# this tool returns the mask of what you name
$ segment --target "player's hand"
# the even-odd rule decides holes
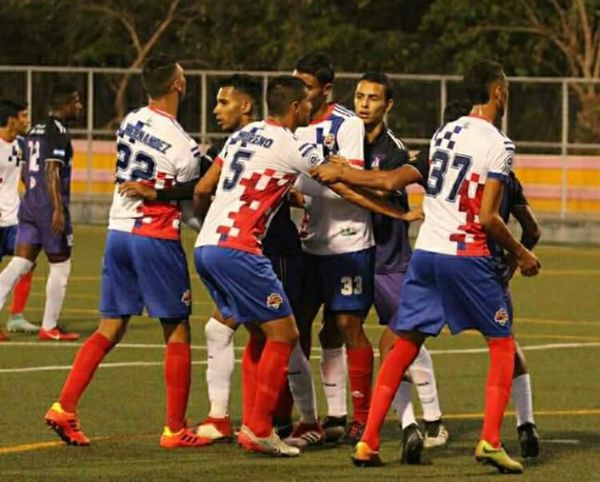
[[[409,211],[405,212],[403,216],[399,218],[405,221],[411,222],[424,219],[424,212],[421,206],[418,207],[413,209]]]
[[[311,169],[310,173],[313,178],[320,182],[324,184],[330,184],[342,181],[343,170],[346,168],[346,164],[338,164],[328,163],[326,164],[322,164],[318,166]]]
[[[541,263],[535,254],[529,250],[525,248],[517,255],[517,263],[522,275],[525,276],[534,276],[538,274],[541,267]]]
[[[126,197],[138,197],[149,201],[153,201],[157,198],[157,193],[155,189],[145,184],[138,182],[134,182],[130,181],[124,183],[119,186],[119,193]]]
[[[350,166],[350,164],[346,158],[342,156],[336,154],[332,154],[328,156],[327,155],[327,159],[328,163],[333,164],[341,165]]]
[[[64,231],[65,227],[65,221],[64,214],[62,208],[58,209],[54,209],[52,217],[51,231],[53,235],[57,236],[61,235]]]

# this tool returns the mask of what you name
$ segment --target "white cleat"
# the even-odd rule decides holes
[[[7,330],[12,333],[39,333],[40,327],[31,323],[27,320],[21,315],[12,316],[12,314],[6,324]]]
[[[424,438],[423,447],[427,449],[431,448],[440,447],[446,445],[449,437],[449,434],[441,419],[433,422],[425,422]]]
[[[255,452],[268,454],[277,457],[296,457],[300,455],[300,449],[288,445],[280,439],[274,429],[269,437],[257,437],[250,428],[243,424],[238,435],[238,443],[248,452]]]

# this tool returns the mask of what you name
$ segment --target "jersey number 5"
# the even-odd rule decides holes
[[[245,168],[243,161],[248,161],[253,156],[254,152],[246,150],[240,149],[234,154],[230,167],[230,172],[228,176],[224,178],[223,185],[223,189],[227,191],[231,190],[235,188]]]
[[[458,170],[458,174],[446,199],[449,202],[455,202],[459,190],[471,165],[472,161],[470,157],[459,154],[454,154],[441,150],[436,150],[433,155],[431,161],[431,166],[429,176],[427,182],[427,195],[435,197],[442,191],[443,185],[450,161],[450,156],[453,155],[451,167]]]

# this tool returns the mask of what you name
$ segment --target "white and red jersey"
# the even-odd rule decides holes
[[[300,228],[300,233],[304,251],[318,255],[340,254],[362,250],[374,246],[371,212],[345,200],[330,189],[310,178],[302,176],[295,187],[304,194],[306,214]],[[354,167],[364,169],[364,137],[365,133],[363,121],[353,113],[339,104],[331,103],[322,118],[313,120],[308,127],[298,128],[295,133],[302,141],[315,144],[323,158],[333,153],[345,157]]]
[[[188,182],[199,177],[200,167],[200,153],[199,146],[183,129],[174,117],[151,106],[133,111],[126,116],[117,132],[117,145],[116,184],[109,219],[109,229],[128,232],[144,236],[163,239],[180,239],[181,208],[177,202],[156,202],[124,197],[118,191],[119,184],[128,181],[138,181],[146,183],[157,190],[170,189],[174,184]]]
[[[19,209],[20,199],[18,190],[21,174],[22,149],[18,138],[9,143],[0,137],[0,227],[14,226],[18,224],[17,214]]]
[[[479,216],[484,187],[487,178],[507,179],[511,169],[515,148],[514,143],[488,121],[480,117],[470,115],[462,117],[441,127],[434,135],[431,141],[429,154],[431,161],[423,206],[425,219],[418,235],[415,248],[438,253],[462,256],[486,256],[490,254],[487,239],[479,220]]]
[[[202,228],[196,242],[196,246],[214,245],[243,251],[255,254],[262,254],[261,241],[267,231],[270,221],[281,205],[299,174],[306,174],[300,177],[307,177],[311,168],[324,161],[312,144],[300,141],[290,130],[272,120],[252,122],[231,136],[214,162],[219,163],[222,169],[215,197],[204,220]]]

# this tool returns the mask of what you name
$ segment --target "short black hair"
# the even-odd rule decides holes
[[[6,99],[2,99],[0,102],[0,127],[5,127],[8,123],[9,118],[12,117],[17,118],[19,112],[25,111],[27,108],[27,103]]]
[[[360,81],[366,81],[376,83],[384,86],[385,100],[388,101],[392,99],[394,94],[393,90],[393,86],[391,81],[388,76],[384,73],[376,71],[368,71],[363,74],[359,80]]]
[[[142,70],[142,83],[146,91],[151,98],[155,98],[160,97],[168,93],[169,88],[174,78],[177,68],[177,63],[172,57],[162,54],[158,54],[148,58],[144,63]]]
[[[485,59],[478,62],[470,67],[464,76],[463,81],[467,96],[474,105],[486,104],[490,100],[489,95],[489,91],[490,85],[494,82],[501,80],[504,74],[503,67],[500,63]]]
[[[295,68],[297,72],[313,75],[319,82],[322,85],[328,84],[333,82],[335,77],[335,70],[329,57],[323,53],[319,52],[312,52],[301,57],[297,62]]]
[[[281,75],[270,80],[267,89],[267,103],[269,114],[273,115],[282,116],[287,113],[290,105],[296,101],[302,101],[307,95],[307,86],[300,78],[289,75]]]
[[[49,104],[52,109],[57,109],[72,101],[74,95],[79,92],[78,88],[71,84],[65,83],[59,83],[54,85],[51,91]]]
[[[258,80],[246,74],[234,74],[219,81],[219,88],[231,87],[245,94],[251,98],[253,103],[253,110],[258,109],[261,101],[261,85]]]
[[[443,114],[443,122],[446,123],[454,121],[463,116],[467,115],[471,112],[473,105],[471,101],[467,99],[461,99],[459,100],[451,101],[445,106]]]

